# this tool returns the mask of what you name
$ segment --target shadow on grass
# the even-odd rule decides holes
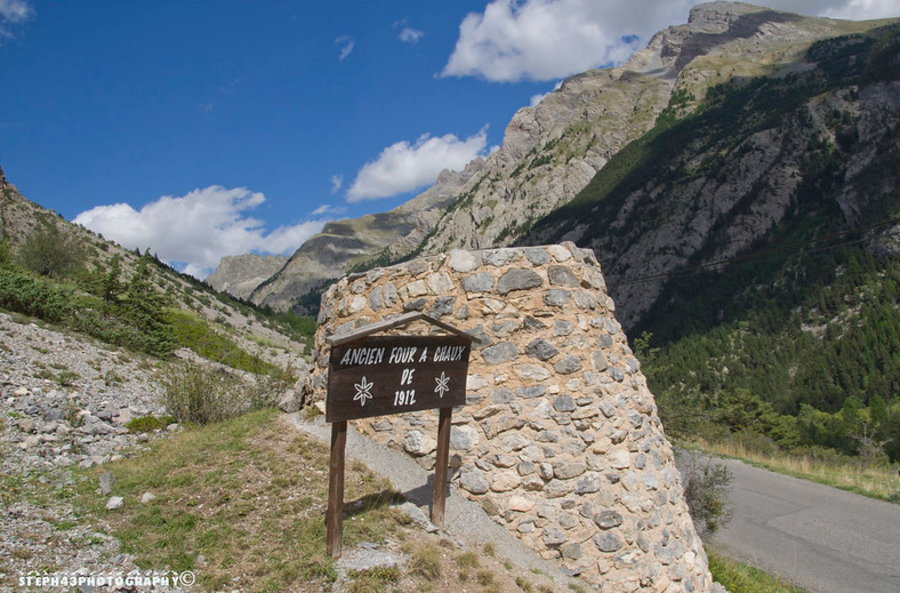
[[[345,501],[344,506],[344,512],[345,516],[350,517],[361,515],[368,512],[404,503],[408,500],[404,495],[394,490],[389,490],[385,489],[380,492],[363,496],[353,501]]]

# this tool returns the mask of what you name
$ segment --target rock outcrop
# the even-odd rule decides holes
[[[418,310],[460,328],[477,339],[470,359],[466,405],[455,412],[451,436],[451,451],[455,482],[499,523],[506,526],[545,558],[557,560],[567,571],[606,591],[713,591],[703,547],[690,520],[671,446],[665,437],[653,398],[618,322],[599,266],[591,251],[563,245],[478,251],[458,250],[348,277],[331,286],[323,297],[316,340],[317,361],[312,380],[312,401],[325,398],[328,360],[327,335],[343,335],[360,326]],[[357,429],[378,441],[406,451],[427,468],[435,464],[436,412],[427,411],[358,421]],[[432,331],[433,326],[421,323],[404,329],[406,333]]]
[[[789,232],[803,221],[832,219],[853,229],[889,220],[900,177],[897,165],[900,154],[900,92],[898,47],[900,40],[895,31],[878,37],[852,36],[830,40],[813,48],[805,69],[794,68],[732,87],[688,122],[649,139],[634,151],[645,164],[627,169],[614,180],[602,171],[585,191],[580,203],[560,209],[536,225],[522,240],[521,244],[571,241],[596,253],[619,307],[619,319],[627,329],[635,326],[665,292],[672,272],[694,269],[721,270],[714,265],[766,247],[793,242]],[[870,49],[877,43],[886,48],[879,60],[894,64],[892,71],[869,61]],[[875,253],[894,243],[869,235]]]
[[[406,254],[418,247],[435,226],[448,207],[455,201],[461,187],[482,169],[483,161],[478,159],[468,164],[463,172],[443,171],[434,186],[412,200],[386,213],[368,215],[358,219],[349,219],[326,224],[321,233],[316,234],[298,249],[280,271],[255,289],[250,298],[255,304],[268,305],[277,310],[285,310],[295,306],[297,299],[308,292],[344,275],[349,267],[382,255],[387,261]]]
[[[245,255],[223,257],[218,267],[205,281],[217,291],[228,293],[237,298],[247,300],[257,287],[277,273],[284,265],[288,261],[287,257],[268,255],[245,254]]]

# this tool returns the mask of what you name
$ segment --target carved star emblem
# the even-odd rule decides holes
[[[362,407],[365,405],[366,401],[373,398],[371,391],[374,384],[372,382],[368,382],[365,376],[363,376],[360,383],[353,384],[356,390],[356,394],[353,401],[359,401]]]
[[[441,376],[435,379],[437,385],[433,392],[438,393],[440,398],[442,398],[444,394],[450,390],[449,385],[450,377],[447,377],[443,371]]]

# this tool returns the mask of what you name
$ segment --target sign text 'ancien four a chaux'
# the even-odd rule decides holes
[[[326,404],[326,420],[332,422],[462,405],[465,401],[465,385],[471,342],[459,336],[371,336],[332,348],[330,359],[328,397]]]

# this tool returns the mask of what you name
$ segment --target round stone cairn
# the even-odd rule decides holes
[[[693,592],[722,591],[712,582],[705,553],[691,521],[671,447],[664,434],[653,397],[614,315],[614,305],[593,252],[568,244],[475,251],[458,250],[349,276],[332,285],[323,296],[315,341],[316,362],[306,403],[321,401],[326,397],[329,347],[325,337],[345,334],[365,325],[417,310],[451,324],[477,338],[470,357],[466,405],[454,411],[450,450],[453,481],[497,522],[508,528],[545,559],[555,559],[571,574],[577,574],[594,589],[606,592]],[[357,430],[379,442],[407,452],[428,470],[434,467],[438,416],[436,410],[354,421]],[[443,333],[434,325],[419,321],[391,333],[404,334]]]

